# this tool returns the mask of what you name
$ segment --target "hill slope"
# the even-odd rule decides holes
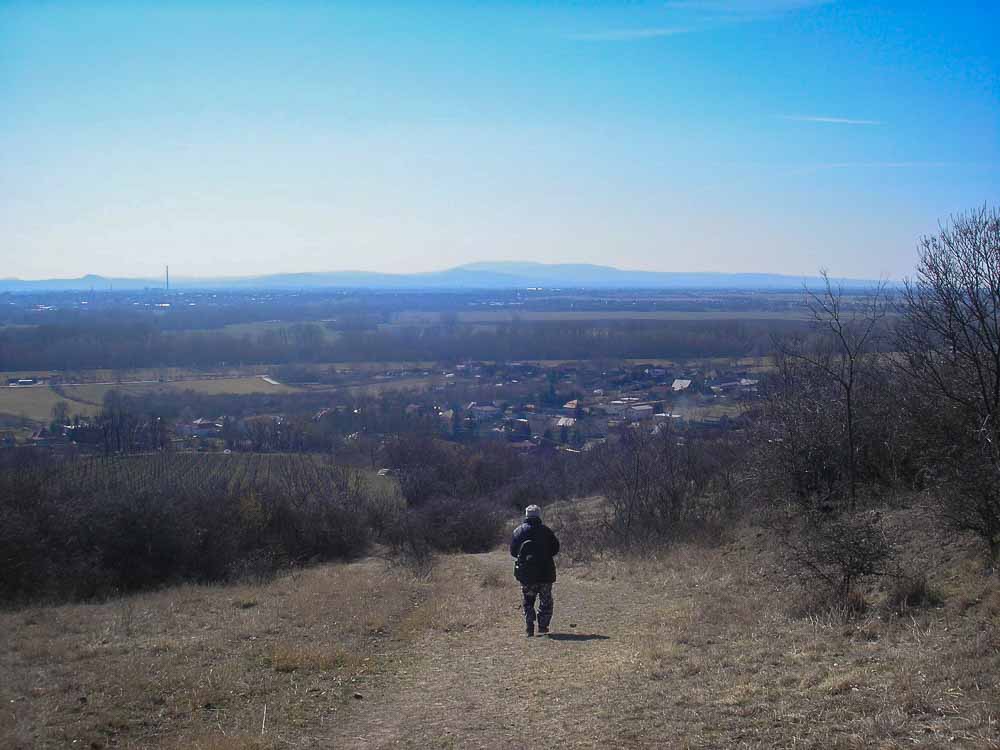
[[[315,568],[261,586],[183,587],[96,606],[37,608],[1,614],[0,745],[6,747],[337,748],[858,747],[1000,747],[995,711],[1000,697],[1000,595],[995,582],[964,552],[935,544],[915,551],[927,564],[942,565],[935,583],[947,595],[944,608],[897,613],[881,608],[851,623],[823,614],[789,615],[798,599],[777,574],[766,533],[750,528],[719,549],[679,547],[659,561],[609,561],[560,569],[552,637],[527,640],[522,634],[517,592],[505,551],[445,558],[427,581],[376,560]]]

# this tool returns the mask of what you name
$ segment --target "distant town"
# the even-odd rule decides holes
[[[519,451],[552,450],[583,452],[616,438],[624,428],[645,429],[655,434],[669,426],[689,430],[727,430],[740,428],[757,395],[765,359],[752,363],[702,363],[677,366],[654,362],[609,364],[469,361],[447,367],[370,370],[313,367],[297,373],[300,381],[312,374],[337,381],[336,386],[321,381],[284,383],[277,373],[213,379],[222,391],[229,380],[257,382],[261,397],[278,388],[330,402],[308,413],[267,412],[241,416],[235,413],[194,413],[188,405],[175,419],[162,418],[155,435],[137,434],[126,450],[251,451],[282,449],[309,442],[310,433],[340,433],[345,442],[381,438],[378,423],[402,420],[421,431],[460,441],[500,441]],[[98,416],[74,413],[74,387],[58,374],[7,378],[8,389],[48,389],[66,396],[44,427],[0,430],[0,444],[6,447],[35,446],[57,451],[72,448],[93,452],[107,447],[107,429]],[[169,393],[183,401],[186,381],[126,381],[104,384],[107,408],[118,385],[122,393]],[[359,418],[363,409],[378,413],[373,421]]]

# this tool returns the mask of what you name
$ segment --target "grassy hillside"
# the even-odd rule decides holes
[[[561,567],[552,637],[527,640],[522,634],[517,592],[505,551],[444,558],[427,579],[375,559],[353,564],[316,567],[268,583],[221,587],[186,586],[96,605],[25,609],[0,615],[4,643],[0,658],[0,745],[6,747],[337,748],[720,747],[999,747],[1000,595],[995,576],[983,572],[976,550],[930,544],[921,510],[897,512],[892,521],[917,530],[908,557],[932,567],[931,583],[943,599],[939,607],[889,607],[886,591],[869,591],[872,609],[853,618],[805,607],[802,592],[784,578],[768,532],[748,526],[719,548],[681,546],[655,560],[608,559]]]

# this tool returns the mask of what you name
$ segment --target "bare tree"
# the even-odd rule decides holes
[[[53,429],[60,430],[63,425],[67,424],[70,418],[70,406],[68,402],[64,400],[58,400],[53,406],[51,412],[51,422]]]
[[[950,476],[950,489],[944,493],[946,514],[956,526],[980,534],[989,547],[992,560],[1000,559],[1000,210],[986,206],[955,217],[935,235],[921,239],[916,277],[906,282],[901,307],[903,319],[897,330],[897,347],[901,353],[899,366],[926,400],[938,403],[939,420],[946,429],[938,457]]]
[[[906,323],[898,331],[899,348],[905,355],[903,363],[908,372],[926,382],[936,394],[954,403],[976,419],[996,449],[1000,438],[1000,210],[983,208],[957,217],[936,236],[922,238],[916,278],[906,282],[902,305]]]
[[[787,339],[778,343],[779,357],[794,360],[804,367],[809,375],[817,376],[834,387],[841,405],[845,439],[845,454],[851,510],[856,507],[858,479],[858,388],[866,368],[870,368],[878,354],[877,338],[888,309],[886,283],[880,282],[863,297],[847,302],[841,285],[835,285],[825,270],[820,272],[824,283],[821,291],[806,288],[806,302],[818,335],[812,339]]]

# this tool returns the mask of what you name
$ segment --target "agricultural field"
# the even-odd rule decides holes
[[[288,394],[323,391],[373,395],[392,391],[425,390],[436,382],[435,377],[394,378],[340,386],[293,386],[267,380],[262,376],[245,375],[234,377],[198,378],[167,381],[133,381],[62,384],[58,387],[64,396],[48,385],[25,387],[12,387],[0,386],[0,414],[16,418],[24,418],[42,424],[50,419],[53,406],[60,401],[69,402],[71,414],[92,415],[99,411],[106,395],[113,390],[132,395],[166,391],[191,391],[204,395]],[[359,375],[367,373],[363,369]]]
[[[170,488],[173,493],[181,495],[199,491],[206,487],[219,488],[221,492],[237,494],[266,489],[278,489],[285,494],[306,493],[322,497],[334,495],[334,489],[348,477],[359,477],[373,486],[377,484],[383,489],[395,484],[393,480],[345,468],[333,462],[330,457],[313,454],[298,454],[186,453],[82,458],[45,471],[46,482],[52,486],[71,486],[80,494],[110,495],[119,492],[142,492],[153,486]]]
[[[63,401],[69,401],[72,413],[91,414],[96,413],[97,409],[96,405],[70,401],[52,390],[49,386],[42,385],[27,387],[12,387],[0,386],[0,414],[8,415],[19,418],[23,417],[34,422],[48,422],[51,418],[52,410],[56,403]]]
[[[275,384],[256,376],[194,379],[162,382],[143,382],[64,384],[59,387],[65,395],[61,395],[50,386],[12,387],[0,386],[0,414],[23,417],[35,422],[45,422],[50,419],[53,406],[60,401],[69,402],[71,414],[92,415],[99,411],[106,394],[114,389],[131,395],[168,390],[184,391],[189,390],[208,395],[224,394],[241,395],[256,393],[299,393],[301,389],[282,384]]]
[[[111,383],[68,385],[63,386],[67,394],[76,402],[101,404],[106,394],[113,389],[126,393],[137,394],[168,390],[183,391],[189,390],[206,395],[226,394],[231,395],[244,395],[254,393],[300,393],[300,389],[282,384],[275,384],[257,376],[246,376],[242,377],[209,378],[143,383]]]

